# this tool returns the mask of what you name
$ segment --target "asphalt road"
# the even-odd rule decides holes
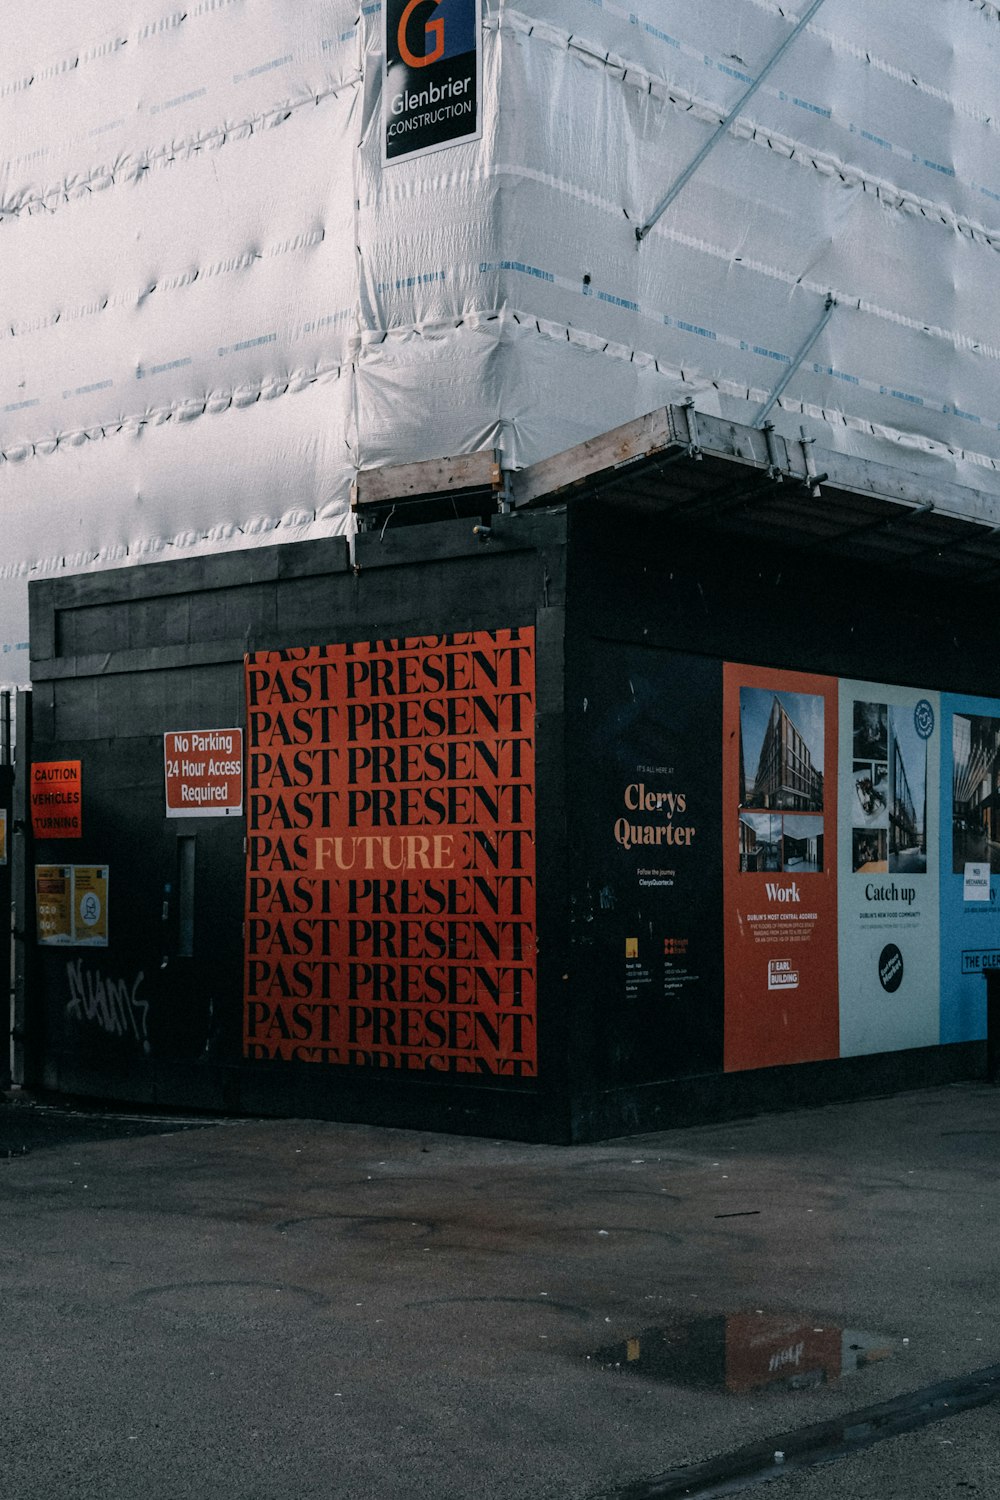
[[[10,1500],[371,1497],[375,1500],[571,1500],[627,1493],[668,1471],[717,1461],[750,1443],[778,1444],[804,1429],[1000,1362],[996,1223],[1000,1093],[977,1084],[578,1148],[538,1147],[324,1123],[111,1118],[0,1105],[0,1261],[6,1318],[0,1363],[0,1471]],[[782,1473],[767,1490],[778,1498],[997,1495],[998,1402],[815,1467]]]

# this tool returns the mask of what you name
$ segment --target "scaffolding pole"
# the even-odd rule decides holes
[[[799,349],[773,391],[759,411],[752,424],[754,428],[761,429],[776,404],[828,323],[837,304],[831,292],[826,299],[822,316]]]
[[[815,0],[771,57],[692,161],[675,180],[646,222],[635,230],[636,240],[639,245],[702,165],[705,160],[725,134],[748,102],[823,4],[823,0]]]

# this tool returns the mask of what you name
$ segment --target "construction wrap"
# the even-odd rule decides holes
[[[199,0],[171,12],[152,0],[114,0],[100,7],[41,0],[6,14],[0,81],[0,684],[26,681],[28,577],[346,531],[357,468],[497,448],[508,466],[524,466],[672,400],[751,423],[787,375],[771,417],[780,432],[975,488],[1000,499],[1000,15],[986,0],[829,0],[792,11],[769,0],[481,0],[479,138],[383,165],[383,8],[354,0]],[[458,24],[467,0],[417,0],[415,28]],[[732,122],[654,223],[655,211],[734,109]]]

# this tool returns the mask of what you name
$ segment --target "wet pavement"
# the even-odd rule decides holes
[[[173,1130],[199,1128],[205,1120],[180,1114],[161,1116],[117,1110],[106,1111],[92,1105],[39,1102],[14,1090],[5,1097],[0,1094],[0,1161],[48,1148],[77,1143],[120,1140],[151,1134],[164,1134]]]
[[[216,1121],[0,1104],[0,1263],[7,1325],[0,1360],[0,1451],[5,1492],[20,1500],[89,1497],[339,1497],[548,1500],[734,1493],[765,1480],[773,1497],[995,1495],[1000,1404],[997,1207],[1000,1172],[1000,1091],[972,1085],[569,1149],[311,1122]]]

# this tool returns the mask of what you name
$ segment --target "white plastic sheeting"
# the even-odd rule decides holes
[[[0,682],[25,681],[27,577],[344,531],[356,468],[497,447],[511,466],[530,463],[667,402],[692,397],[700,409],[751,422],[818,324],[829,292],[838,305],[771,415],[779,430],[978,488],[1000,498],[1000,12],[982,0],[827,0],[640,246],[634,233],[788,35],[801,13],[768,0],[485,0],[483,140],[383,169],[379,141],[381,7],[356,0],[199,0],[169,12],[154,0],[116,0],[95,9],[64,0],[37,0],[6,15],[0,86]]]

